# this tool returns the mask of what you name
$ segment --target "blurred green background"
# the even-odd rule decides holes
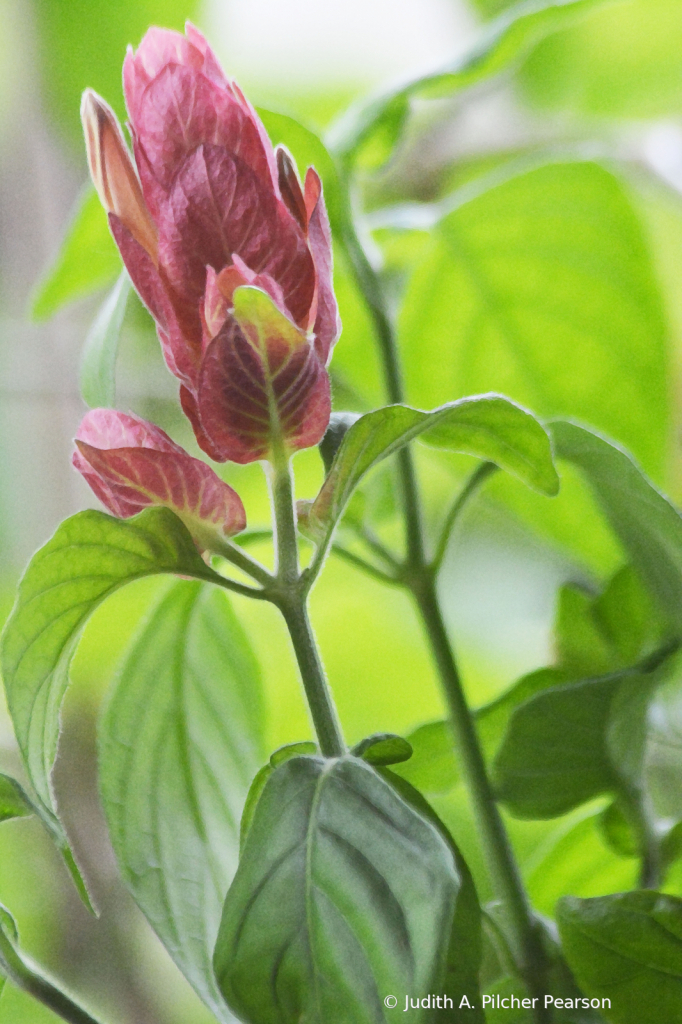
[[[365,176],[361,189],[374,214],[388,203],[436,201],[522,159],[534,163],[598,159],[607,171],[591,173],[545,166],[531,189],[522,178],[454,214],[451,241],[377,230],[396,295],[410,279],[400,321],[411,400],[425,407],[474,391],[501,389],[544,415],[573,414],[626,443],[656,482],[682,501],[680,446],[682,331],[682,6],[678,0],[620,0],[539,44],[516,73],[457,98],[418,106],[407,139],[390,166]],[[150,22],[180,29],[188,17],[206,32],[219,55],[253,101],[323,129],[348,102],[387,82],[434,68],[465,48],[481,22],[511,5],[503,0],[256,0],[0,0],[0,599],[5,615],[22,565],[65,516],[94,502],[69,464],[71,440],[84,409],[77,387],[79,352],[101,294],[68,307],[47,323],[32,322],[27,311],[38,281],[54,258],[86,174],[78,113],[81,90],[92,85],[124,115],[119,72],[126,44],[137,43]],[[0,897],[16,914],[25,947],[114,1022],[200,1022],[208,1019],[119,883],[97,801],[94,759],[95,720],[118,656],[159,587],[146,581],[113,598],[90,625],[77,658],[56,777],[58,795],[103,912],[100,921],[88,918],[36,823],[26,821],[0,826]],[[501,478],[470,511],[452,543],[442,583],[443,598],[471,701],[481,705],[526,672],[552,661],[552,621],[557,588],[566,579],[597,586],[620,562],[621,554],[578,482],[566,474],[564,494],[551,505]],[[404,732],[442,715],[443,705],[409,600],[332,560],[313,596],[314,624],[350,742],[377,730]],[[480,253],[480,266],[515,289],[533,273],[532,265],[516,280],[514,211],[541,218],[543,202],[561,205],[566,235],[581,243],[589,222],[604,243],[596,255],[623,293],[634,294],[649,316],[641,328],[635,307],[614,318],[558,279],[556,303],[565,302],[563,335],[531,315],[513,327],[522,342],[524,360],[504,364],[504,309],[480,311],[461,263],[462,245]],[[537,908],[549,914],[558,894],[596,895],[632,885],[636,866],[606,850],[594,821],[600,803],[554,822],[510,825]],[[119,361],[117,405],[156,420],[192,447],[146,314],[131,302]],[[269,702],[269,745],[306,738],[310,729],[285,635],[273,609],[235,601],[260,659]],[[337,288],[345,327],[333,364],[336,407],[369,408],[382,402],[381,379],[366,314],[339,259]],[[467,461],[420,455],[420,471],[433,508],[440,509],[468,468]],[[458,789],[436,801],[488,892],[464,795]],[[253,527],[267,522],[266,493],[258,466],[227,470],[244,498]],[[8,987],[0,1001],[0,1022],[49,1022],[51,1014]],[[297,457],[298,496],[311,498],[322,476],[315,451]],[[5,713],[0,718],[1,767],[19,772],[11,727]],[[387,510],[386,535],[401,536]],[[608,345],[592,343],[609,328]]]

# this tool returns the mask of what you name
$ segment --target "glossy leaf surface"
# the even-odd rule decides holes
[[[561,900],[557,910],[559,928],[566,957],[581,987],[591,997],[611,999],[611,1006],[603,1015],[615,1024],[680,1024],[682,1020],[682,900],[652,891],[641,891],[584,900],[568,897]]]
[[[363,761],[350,756],[332,762],[310,757],[292,758],[273,772],[259,800],[236,877],[226,899],[215,957],[216,972],[223,995],[240,1018],[250,1024],[291,1024],[304,1018],[310,1024],[328,1024],[342,1006],[347,1024],[376,1024],[393,1018],[384,1005],[384,996],[408,990],[428,992],[442,980],[444,945],[461,885],[451,851],[439,832],[398,797],[386,781]],[[411,1010],[404,1019],[415,1022],[428,1019],[424,1010]]]
[[[211,962],[223,901],[238,862],[240,816],[250,782],[262,760],[263,709],[259,673],[255,658],[223,591],[194,582],[176,581],[170,587],[128,651],[101,724],[99,746],[100,786],[114,851],[128,887],[176,963],[219,1020],[231,1020],[215,984]]]

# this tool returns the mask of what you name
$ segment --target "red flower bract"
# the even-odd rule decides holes
[[[200,547],[218,551],[222,540],[245,529],[246,519],[241,500],[234,490],[222,481],[207,464],[190,456],[160,428],[138,417],[106,409],[94,409],[86,415],[78,431],[73,463],[108,510],[120,518],[127,518],[152,505],[163,505],[175,512],[184,523]]]
[[[92,91],[85,92],[82,111],[92,175],[109,216],[111,228],[133,283],[155,319],[168,366],[181,382],[181,400],[200,445],[213,459],[247,462],[266,456],[278,444],[292,451],[319,442],[327,426],[330,404],[326,364],[340,328],[333,291],[330,233],[319,176],[309,167],[302,189],[290,156],[281,148],[274,152],[260,120],[235,83],[226,78],[203,36],[189,24],[186,36],[152,27],[135,53],[130,49],[124,62],[124,85],[137,172],[132,164],[113,112]]]

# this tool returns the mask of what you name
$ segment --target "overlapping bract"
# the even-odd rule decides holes
[[[284,149],[273,150],[260,120],[235,83],[226,78],[203,36],[189,24],[186,36],[155,28],[149,30],[136,53],[129,49],[124,65],[124,84],[137,172],[133,167],[115,117],[105,103],[89,91],[84,95],[83,116],[92,175],[109,216],[111,228],[135,287],[154,316],[168,366],[181,382],[181,401],[201,447],[216,461],[248,462],[265,457],[277,443],[293,451],[319,442],[329,419],[329,382],[325,367],[340,328],[333,291],[330,233],[319,176],[309,167],[302,188],[291,160]]]
[[[73,462],[107,509],[120,518],[131,517],[150,505],[164,505],[176,513],[201,547],[219,551],[221,541],[245,528],[246,520],[243,504],[235,491],[221,480],[207,464],[190,456],[160,428],[136,416],[105,409],[95,409],[88,413],[79,428]]]

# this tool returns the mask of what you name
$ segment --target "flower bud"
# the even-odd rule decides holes
[[[268,457],[276,446],[291,452],[320,442],[330,416],[329,381],[326,366],[340,326],[333,289],[331,240],[320,179],[310,167],[302,188],[293,160],[284,149],[274,150],[260,120],[235,83],[226,77],[202,35],[189,24],[185,34],[150,28],[136,52],[129,50],[124,63],[123,76],[136,168],[135,172],[113,113],[93,92],[84,95],[83,118],[92,176],[108,213],[111,229],[133,283],[156,322],[167,365],[181,382],[180,399],[202,449],[216,461],[248,462]]]
[[[106,212],[116,215],[136,240],[156,262],[157,258],[157,239],[156,230],[147,208],[138,179],[117,118],[108,104],[91,89],[86,89],[82,97],[81,116],[86,142],[86,149],[91,176]]]

